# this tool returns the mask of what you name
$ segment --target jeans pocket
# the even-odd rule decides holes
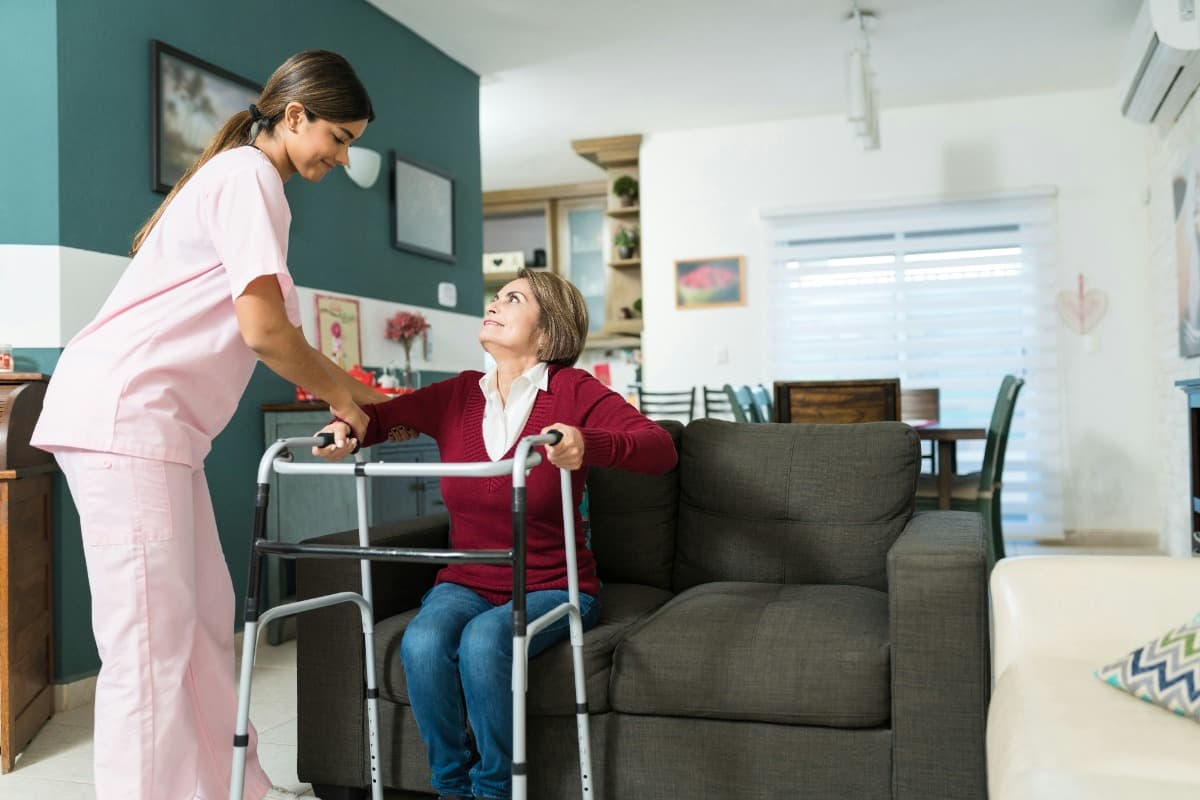
[[[85,546],[107,546],[136,545],[172,539],[174,535],[167,467],[166,463],[145,459],[108,454],[96,453],[84,459],[75,472],[77,486],[71,487],[79,508],[83,542]]]

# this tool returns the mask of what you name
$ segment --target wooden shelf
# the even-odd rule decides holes
[[[516,279],[518,274],[516,271],[506,271],[504,272],[484,273],[483,277],[484,285],[491,286],[497,285],[501,286]]]
[[[640,336],[643,329],[643,321],[640,317],[634,319],[610,320],[606,320],[602,329],[602,333],[606,335],[635,335]]]
[[[586,349],[620,349],[637,348],[641,346],[640,336],[631,334],[622,334],[610,333],[607,330],[591,334],[587,337],[584,347]]]
[[[640,206],[634,206],[613,208],[606,211],[606,215],[613,218],[626,219],[636,217],[640,214]]]
[[[629,269],[640,268],[641,264],[640,256],[639,258],[627,259],[619,259],[609,262],[609,266],[616,269]]]

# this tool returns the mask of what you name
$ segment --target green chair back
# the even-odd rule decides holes
[[[729,384],[725,384],[724,391],[729,399],[732,413],[736,422],[750,423],[758,421],[754,408],[749,387],[744,385],[736,388]]]
[[[1003,379],[997,397],[989,425],[980,475],[980,490],[989,490],[1002,480],[1002,475],[1006,449],[1017,397],[1025,381],[1013,375],[1006,375]]]
[[[772,422],[775,420],[772,400],[770,394],[762,384],[759,384],[751,390],[752,401],[760,422]]]

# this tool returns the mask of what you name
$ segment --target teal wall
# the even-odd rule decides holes
[[[0,94],[0,106],[10,112],[0,128],[0,151],[6,154],[0,173],[0,243],[53,244],[58,241],[58,189],[59,183],[56,20],[57,12],[55,4],[46,0],[0,0]]]
[[[384,154],[391,150],[449,172],[456,179],[455,265],[424,258],[392,248],[387,170],[371,190],[358,189],[339,169],[315,185],[295,176],[285,187],[293,213],[288,265],[300,285],[435,308],[437,283],[448,280],[458,287],[458,311],[473,313],[483,305],[478,265],[483,250],[478,127],[478,77],[363,0],[292,0],[285,4],[263,0],[208,0],[198,3],[127,0],[109,4],[80,0],[0,1],[0,47],[19,42],[24,54],[40,55],[55,75],[40,84],[53,113],[59,183],[48,208],[31,208],[25,220],[11,226],[0,212],[0,242],[56,244],[111,254],[125,254],[133,233],[163,198],[150,190],[150,39],[158,39],[261,84],[290,53],[311,47],[342,52],[354,65],[372,97],[378,115],[361,144]],[[260,365],[230,426],[217,438],[206,466],[222,541],[241,606],[257,463],[264,445],[260,404],[289,400],[292,387]],[[76,514],[62,486],[56,487],[56,676],[61,683],[94,673],[99,667],[90,630],[90,609]],[[7,149],[25,159],[45,123],[20,104],[22,121],[37,121],[37,127],[0,125],[0,136],[16,136]],[[0,210],[38,200],[31,171],[15,182],[0,181]],[[16,356],[30,366],[51,373],[58,351],[17,349]],[[14,69],[23,57],[0,51],[0,64]],[[44,7],[40,13],[25,10],[27,5]]]

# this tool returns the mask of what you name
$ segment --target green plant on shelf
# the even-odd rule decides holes
[[[637,227],[632,227],[622,226],[614,237],[614,244],[617,248],[619,257],[624,260],[631,259],[637,250],[639,243],[639,233]]]
[[[637,180],[633,177],[629,175],[624,175],[617,178],[613,184],[613,192],[618,198],[622,206],[631,206],[638,200],[639,192],[639,185]]]

